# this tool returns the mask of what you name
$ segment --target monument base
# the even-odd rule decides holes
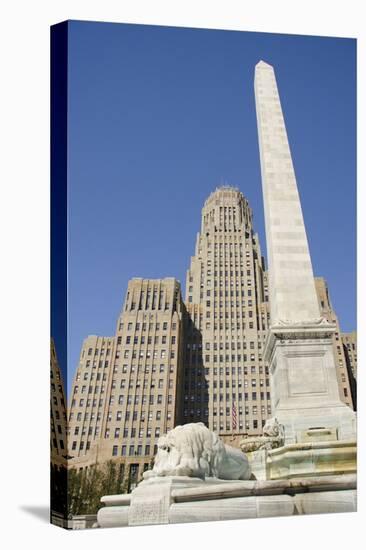
[[[355,441],[320,441],[314,442],[293,444],[274,449],[268,452],[266,464],[267,478],[272,480],[279,479],[283,479],[306,478],[312,476],[322,476],[350,474],[356,474],[357,468],[357,450]]]
[[[247,453],[248,458],[252,473],[257,480],[273,480],[303,478],[314,476],[329,476],[347,474],[356,474],[357,468],[357,448],[355,440],[347,441],[327,440],[327,436],[332,438],[332,430],[318,430],[316,435],[312,430],[307,438],[308,431],[303,433],[303,442],[282,446],[271,450],[262,449]]]
[[[273,414],[284,429],[285,444],[292,444],[302,442],[303,432],[313,430],[332,430],[327,439],[342,440],[349,440],[356,439],[356,414],[340,400],[334,355],[332,337],[335,328],[324,319],[320,319],[318,323],[283,323],[277,326],[272,326],[267,336],[265,348],[265,359],[268,363],[271,376],[271,397]]]
[[[133,525],[148,525],[160,523],[179,523],[285,516],[304,514],[356,511],[356,475],[351,474],[339,476],[309,477],[304,479],[253,481],[225,481],[212,478],[204,480],[185,477],[157,477],[142,482],[131,494],[106,496],[101,499],[105,506],[99,510],[97,517],[99,527],[119,527]]]

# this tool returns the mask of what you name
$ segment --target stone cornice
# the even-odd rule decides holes
[[[264,348],[264,357],[265,361],[269,361],[271,357],[276,341],[285,341],[289,343],[293,341],[306,340],[311,340],[330,339],[336,330],[336,325],[323,318],[318,319],[309,321],[310,322],[299,321],[277,320],[271,326],[268,332]]]

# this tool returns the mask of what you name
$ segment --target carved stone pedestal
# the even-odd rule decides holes
[[[285,444],[295,444],[301,441],[305,431],[330,429],[328,440],[332,439],[349,441],[356,439],[356,417],[354,412],[340,400],[333,349],[332,338],[334,327],[325,321],[317,324],[308,323],[272,326],[267,337],[265,352],[265,360],[269,363],[271,390],[272,409],[279,422],[284,428]]]

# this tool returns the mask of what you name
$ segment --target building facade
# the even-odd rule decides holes
[[[182,299],[180,284],[175,278],[153,280],[137,278],[130,280],[114,337],[89,336],[83,343],[70,398],[68,436],[69,467],[84,468],[112,460],[119,464],[131,490],[152,462],[159,436],[181,423],[203,422],[226,442],[236,446],[244,435],[260,435],[265,422],[272,414],[268,367],[263,360],[263,351],[270,321],[268,278],[261,252],[258,236],[253,229],[252,211],[243,194],[236,188],[224,186],[215,190],[207,199],[202,210],[201,229],[197,236],[195,252],[187,272],[185,303]],[[337,325],[333,345],[336,362],[340,397],[350,408],[355,408],[355,393],[352,380],[352,369],[347,368],[348,354],[355,369],[357,357],[354,338],[348,334],[343,346],[338,320],[332,308],[326,283],[323,278],[314,278],[321,314]]]
[[[56,351],[53,338],[51,339],[50,358],[50,432],[51,438],[50,443],[51,453],[51,466],[66,466],[67,448],[67,423],[66,402],[63,381],[57,358]]]
[[[129,283],[125,301],[117,325],[115,338],[89,337],[84,341],[80,357],[80,362],[72,390],[69,418],[69,451],[73,459],[69,461],[71,467],[84,467],[112,460],[122,465],[129,481],[127,488],[131,489],[150,464],[156,451],[158,437],[177,424],[179,411],[178,382],[181,378],[183,323],[185,312],[179,282],[172,278],[159,280],[143,279],[132,279]]]
[[[357,380],[357,335],[356,331],[348,333],[341,333],[341,337],[344,348],[346,359],[352,371],[355,380]]]
[[[197,237],[196,248],[187,273],[186,286],[186,303],[190,318],[185,337],[183,407],[183,422],[204,422],[224,439],[231,442],[246,433],[253,435],[260,434],[265,421],[271,414],[268,371],[264,364],[262,354],[268,323],[268,288],[258,238],[253,229],[252,212],[246,199],[238,189],[224,186],[212,193],[205,202],[202,212],[201,230]]]
[[[86,457],[86,464],[98,461],[98,451],[104,428],[111,388],[111,378],[113,370],[112,364],[115,356],[115,338],[91,335],[84,340],[80,354],[79,363],[74,380],[70,400],[68,430],[68,454],[72,459],[72,465],[83,465]]]
[[[339,320],[331,304],[329,296],[328,286],[324,278],[316,277],[315,282],[319,305],[322,316],[336,325],[336,331],[333,337],[333,348],[336,366],[337,366],[337,375],[340,399],[353,410],[356,410],[356,405],[355,382],[354,375],[348,364],[348,351],[344,344],[343,337],[340,330]]]

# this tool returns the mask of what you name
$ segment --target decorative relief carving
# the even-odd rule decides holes
[[[304,321],[305,320],[300,320],[278,319],[273,322],[273,326],[302,326],[307,327],[305,326],[322,325],[328,325],[333,326],[334,324],[329,322],[325,317],[318,317],[320,318],[316,318]]]

